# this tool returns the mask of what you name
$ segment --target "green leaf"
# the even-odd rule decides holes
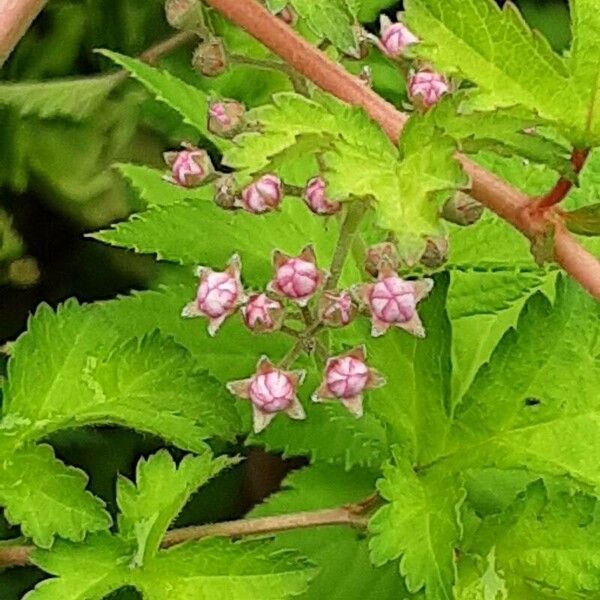
[[[467,185],[468,181],[459,164],[454,157],[457,148],[454,140],[440,131],[435,125],[433,116],[427,115],[420,117],[414,115],[405,126],[399,144],[400,160],[395,176],[397,180],[395,194],[391,188],[378,194],[378,224],[397,233],[401,246],[406,246],[405,253],[414,260],[418,260],[424,250],[426,236],[440,234],[439,210],[445,201],[452,195],[453,191]]]
[[[108,50],[103,50],[99,52],[128,71],[155,96],[157,100],[163,102],[179,113],[185,122],[195,128],[199,132],[214,143],[218,148],[223,149],[229,147],[229,142],[210,133],[207,128],[208,118],[208,98],[206,93],[200,89],[192,86],[172,75],[168,72],[159,70],[140,61]]]
[[[363,22],[369,22],[374,21],[383,10],[395,4],[394,0],[348,0],[352,11],[353,9],[353,14],[357,14],[360,21]]]
[[[260,445],[273,452],[282,452],[284,457],[309,456],[312,461],[320,461],[339,464],[347,468],[355,466],[365,466],[377,468],[384,462],[389,455],[386,431],[382,423],[372,414],[367,414],[358,420],[341,406],[329,405],[316,406],[307,396],[304,405],[307,419],[299,422],[281,418],[274,421],[267,430],[259,435],[250,435],[248,442],[253,445]],[[314,380],[313,391],[319,383]]]
[[[9,106],[16,109],[21,116],[33,116],[43,119],[62,117],[79,121],[89,117],[98,110],[110,93],[121,80],[120,73],[95,77],[89,77],[78,79],[54,80],[39,82],[3,83],[0,87],[0,105]]]
[[[195,598],[202,600],[281,600],[300,594],[305,591],[311,578],[315,575],[315,570],[289,552],[269,552],[269,544],[248,542],[234,544],[226,540],[215,538],[182,545],[161,553],[138,577],[134,577],[134,585],[143,592],[145,600],[170,600],[174,598]]]
[[[319,37],[328,39],[341,51],[352,56],[359,57],[357,31],[353,28],[354,20],[346,0],[290,0],[290,4],[294,7],[300,17],[305,19],[311,30]]]
[[[155,253],[160,258],[189,265],[207,265],[219,270],[223,269],[234,251],[241,256],[243,277],[246,282],[262,288],[271,279],[273,270],[270,258],[275,248],[296,256],[307,243],[314,243],[319,262],[324,265],[332,254],[337,236],[338,223],[316,218],[302,203],[291,200],[284,200],[280,211],[264,215],[255,215],[242,211],[233,213],[222,209],[211,203],[190,202],[162,207],[155,207],[134,216],[128,221],[91,235],[96,239],[118,246],[131,248],[144,253]],[[210,236],[200,233],[210,231]]]
[[[537,116],[512,107],[490,111],[480,111],[469,108],[469,95],[459,93],[443,98],[432,110],[436,125],[454,139],[460,141],[462,152],[473,153],[487,149],[502,155],[511,156],[518,155],[530,161],[546,165],[570,178],[575,177],[570,159],[570,149],[564,145],[544,136],[539,130],[547,124]]]
[[[503,468],[527,468],[533,472],[569,476],[584,484],[599,485],[600,474],[595,456],[600,456],[598,421],[598,407],[600,383],[600,367],[597,342],[600,324],[600,305],[573,282],[560,277],[553,309],[541,294],[536,294],[527,304],[518,322],[517,330],[508,332],[496,349],[489,364],[482,367],[455,414],[445,453],[453,465],[496,466]],[[558,444],[556,440],[569,440],[568,444]]]
[[[453,331],[452,351],[453,405],[460,399],[469,386],[481,365],[488,361],[492,352],[506,331],[516,324],[520,312],[528,298],[537,291],[541,291],[551,298],[554,292],[555,272],[536,267],[532,260],[527,240],[501,219],[490,213],[484,213],[483,218],[471,227],[450,227],[450,254],[447,266],[451,273],[451,282],[448,295],[447,308]]]
[[[240,425],[232,398],[220,383],[198,369],[195,361],[186,349],[156,332],[139,340],[132,340],[114,351],[83,376],[94,393],[95,407],[81,408],[79,419],[98,419],[101,423],[107,410],[109,418],[122,419],[125,425],[150,432],[169,440],[179,447],[202,452],[206,446],[200,441],[210,437],[231,439],[238,433]]]
[[[58,540],[50,551],[35,550],[31,561],[41,569],[58,577],[45,580],[38,584],[35,589],[24,596],[28,600],[103,600],[109,593],[126,585],[128,577],[131,548],[123,539],[104,533],[88,536],[84,544],[74,544]]]
[[[450,326],[444,310],[448,285],[448,276],[442,275],[436,278],[432,294],[420,306],[420,312],[427,334],[423,341],[394,328],[383,337],[367,339],[368,363],[377,369],[388,379],[385,386],[369,393],[369,409],[390,427],[388,435],[391,444],[401,445],[405,453],[418,464],[428,463],[440,451],[450,424],[447,412],[450,386],[450,345],[451,339]]]
[[[28,331],[15,343],[8,367],[9,375],[4,398],[4,426],[15,438],[15,445],[27,439],[38,439],[57,429],[107,423],[120,424],[159,435],[184,448],[202,451],[205,447],[202,440],[213,435],[229,437],[237,431],[238,424],[236,414],[221,386],[205,375],[199,374],[195,363],[186,350],[156,334],[114,348],[117,333],[94,307],[82,307],[71,301],[62,306],[56,313],[43,305],[31,320]],[[29,377],[32,356],[36,356],[36,378]]]
[[[600,235],[600,203],[589,205],[573,211],[569,211],[564,213],[565,222],[567,227],[571,232],[582,235],[591,236],[596,236]]]
[[[531,588],[556,594],[559,598],[594,597],[600,590],[600,550],[597,500],[589,496],[560,492],[549,496],[541,480],[531,484],[519,498],[501,514],[484,519],[475,536],[468,546],[468,552],[484,556],[493,551],[497,570],[502,573],[507,585],[509,598],[520,597],[516,590]]]
[[[571,84],[574,93],[578,96],[586,109],[584,127],[587,139],[590,141],[589,145],[597,145],[600,140],[600,74],[598,68],[598,58],[600,54],[600,16],[597,5],[593,0],[570,0],[570,8],[573,42],[569,61],[569,65],[572,76]]]
[[[458,511],[464,499],[464,492],[458,478],[439,469],[419,476],[399,453],[395,451],[395,460],[385,467],[382,480],[378,481],[378,488],[383,498],[389,502],[371,518],[369,526],[372,536],[370,542],[371,558],[376,566],[401,557],[400,570],[405,579],[408,590],[413,593],[425,588],[426,598],[433,600],[449,600],[453,598],[452,589],[455,578],[454,550],[461,538],[461,526],[458,520]]]
[[[182,308],[193,299],[196,291],[197,280],[190,272],[190,282],[188,286],[176,285],[156,291],[147,291],[100,303],[97,308],[123,338],[142,337],[158,328],[164,334],[173,337],[175,341],[189,351],[199,368],[207,370],[223,383],[244,377],[254,370],[259,355],[266,354],[275,362],[283,358],[293,343],[288,337],[278,333],[258,336],[252,335],[239,318],[234,317],[227,319],[216,337],[208,336],[206,324],[202,319],[185,319],[180,316]],[[251,347],[252,353],[246,350]]]
[[[144,166],[131,164],[119,164],[116,168],[130,183],[138,192],[140,196],[148,206],[163,206],[175,204],[187,200],[213,200],[213,187],[208,185],[195,188],[186,188],[169,183],[163,178],[164,172]]]
[[[306,593],[301,596],[301,600],[321,600],[325,598],[342,598],[346,600],[362,600],[367,597],[382,600],[392,600],[409,596],[395,566],[391,564],[378,568],[372,566],[369,559],[367,539],[358,532],[345,526],[283,532],[276,535],[275,546],[281,548],[294,548],[300,551],[319,567],[319,572]],[[359,469],[345,471],[338,467],[324,464],[317,464],[291,473],[282,483],[282,491],[275,493],[250,513],[254,517],[261,517],[292,512],[332,508],[362,500],[372,493],[375,485],[374,476],[371,472]]]
[[[33,539],[36,545],[46,548],[50,547],[55,535],[75,541],[81,541],[86,533],[106,529],[110,526],[111,520],[101,501],[85,490],[88,478],[82,471],[65,465],[55,457],[51,446],[45,445],[23,447],[8,457],[4,457],[0,470],[0,504],[4,506],[6,519],[13,524],[19,524],[24,535]]]
[[[456,72],[477,85],[480,93],[480,105],[490,108],[521,104],[548,120],[557,122],[565,127],[573,142],[581,141],[584,136],[586,108],[572,88],[566,61],[553,52],[548,42],[530,29],[512,4],[507,2],[502,10],[491,0],[408,0],[405,7],[407,24],[423,41],[417,51],[443,70]]]
[[[141,459],[137,466],[135,484],[127,479],[121,477],[117,484],[117,502],[121,512],[119,519],[119,531],[123,537],[136,542],[135,565],[141,566],[158,552],[161,541],[170,524],[177,516],[194,492],[222,470],[236,461],[227,457],[219,457],[215,459],[207,452],[199,456],[186,456],[177,467],[168,451],[161,451],[146,460]]]

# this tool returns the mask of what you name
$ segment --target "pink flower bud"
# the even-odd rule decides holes
[[[425,111],[438,102],[443,95],[449,92],[450,88],[448,81],[442,74],[433,71],[429,69],[424,69],[410,74],[408,85],[408,94],[413,103],[420,105]]]
[[[397,248],[392,242],[383,242],[370,247],[367,251],[365,266],[366,271],[374,277],[377,277],[379,273],[382,269],[387,267],[393,271],[397,270],[400,264],[400,260]]]
[[[205,267],[199,267],[198,274],[200,280],[195,301],[191,302],[183,309],[182,316],[190,318],[199,317],[207,317],[209,321],[208,330],[209,334],[213,336],[226,318],[235,312],[238,306],[246,300],[240,278],[241,263],[238,256],[234,255],[230,260],[227,269],[221,273]]]
[[[312,397],[313,402],[321,402],[328,399],[337,399],[357,418],[363,416],[363,392],[384,385],[385,381],[377,371],[368,367],[366,363],[365,347],[358,347],[349,352],[336,357],[330,358],[327,362],[323,381]]]
[[[320,215],[331,215],[337,213],[341,208],[341,204],[338,202],[333,202],[328,199],[325,192],[326,184],[323,178],[319,177],[315,177],[308,182],[304,195],[304,200],[313,213]]]
[[[284,310],[281,303],[268,297],[265,293],[255,294],[250,296],[246,305],[242,308],[242,312],[245,325],[251,330],[256,333],[271,332],[280,328],[282,324],[284,315]]]
[[[228,66],[226,50],[222,40],[219,38],[211,38],[199,44],[195,50],[192,59],[192,65],[194,69],[202,75],[208,77],[212,77],[220,75],[225,72]]]
[[[227,139],[235,137],[242,129],[244,125],[245,108],[242,104],[236,101],[228,100],[210,103],[208,114],[208,130],[214,134]]]
[[[171,169],[170,175],[165,177],[168,182],[184,187],[195,187],[201,184],[215,172],[211,160],[206,151],[194,147],[186,143],[183,144],[185,149],[178,152],[167,152],[163,155],[166,163]]]
[[[238,201],[236,205],[252,213],[258,214],[271,211],[278,207],[282,198],[282,185],[280,180],[276,175],[270,174],[266,174],[246,187],[242,192],[241,200]]]
[[[284,412],[294,419],[300,420],[305,419],[305,412],[297,397],[297,388],[303,382],[305,371],[288,371],[277,368],[264,356],[258,363],[256,372],[251,378],[230,382],[226,385],[228,389],[234,395],[251,401],[253,408],[254,431],[258,433],[264,429],[279,412]]]
[[[444,219],[452,223],[463,226],[467,226],[475,223],[481,218],[484,208],[482,204],[478,202],[468,194],[458,191],[451,199],[447,201],[442,210],[441,215]]]
[[[419,39],[401,22],[392,23],[387,16],[380,17],[380,48],[388,56],[395,58],[403,55],[407,47],[412,44],[418,43]]]
[[[343,327],[350,323],[355,317],[357,310],[350,293],[345,290],[338,294],[326,290],[322,295],[319,301],[319,319],[326,325],[332,327]]]
[[[425,332],[416,309],[417,303],[429,293],[433,286],[433,280],[427,279],[420,281],[405,281],[389,268],[380,271],[378,281],[373,284],[365,284],[358,286],[357,291],[362,301],[371,313],[372,325],[372,336],[382,335],[392,326],[399,327],[418,337],[424,337]]]
[[[298,257],[289,257],[275,250],[273,257],[273,263],[275,267],[275,278],[268,284],[268,289],[295,302],[301,306],[305,306],[310,299],[321,286],[325,278],[325,273],[317,268],[315,255],[312,246],[306,246]]]

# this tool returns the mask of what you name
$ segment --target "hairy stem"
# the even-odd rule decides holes
[[[408,117],[367,87],[356,77],[347,72],[318,49],[310,45],[282,21],[273,16],[255,0],[206,0],[206,2],[257,39],[319,87],[349,104],[363,107],[373,120],[378,122],[391,139],[396,142]],[[487,207],[509,222],[526,236],[532,239],[540,230],[524,210],[531,203],[528,197],[463,155],[457,156],[472,181],[471,195]],[[564,228],[559,226],[556,231],[555,242],[555,260],[576,280],[595,297],[600,299],[600,261],[582,247]]]
[[[363,201],[355,200],[350,202],[343,222],[341,227],[338,241],[331,265],[330,269],[330,273],[325,286],[325,290],[332,290],[337,286],[348,255],[351,249],[357,233],[361,221],[367,209],[367,204]]]
[[[0,68],[4,63],[16,45],[28,29],[33,21],[45,6],[47,0],[0,0]]]
[[[188,527],[167,532],[161,544],[161,548],[167,548],[187,541],[219,536],[235,538],[298,529],[327,526],[344,525],[360,529],[366,529],[368,518],[365,513],[372,508],[372,502],[364,502],[334,508],[286,514],[267,517],[243,519],[219,523]],[[31,565],[31,555],[36,547],[28,545],[26,546],[0,546],[0,568]]]

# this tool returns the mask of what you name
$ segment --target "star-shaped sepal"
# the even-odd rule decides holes
[[[391,327],[398,327],[417,337],[425,337],[425,331],[417,310],[417,304],[431,292],[434,283],[432,279],[427,278],[416,281],[403,279],[390,267],[386,266],[380,272],[376,282],[361,284],[354,288],[354,293],[364,308],[368,310],[371,316],[372,327],[371,334],[375,337],[382,335]]]
[[[253,429],[255,433],[259,433],[266,428],[279,412],[285,412],[291,419],[302,420],[306,418],[305,412],[297,396],[297,390],[304,380],[305,371],[301,370],[288,371],[277,367],[264,355],[258,362],[255,374],[248,378],[229,382],[226,387],[232,394],[251,401],[253,410]]]
[[[364,346],[359,346],[346,353],[328,359],[325,369],[323,380],[320,386],[312,395],[312,400],[317,403],[332,400],[338,400],[356,418],[362,417],[364,411],[363,406],[363,395],[365,391],[383,386],[386,379],[376,370],[368,366],[366,360],[366,351]]]

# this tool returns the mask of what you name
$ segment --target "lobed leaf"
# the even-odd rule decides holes
[[[395,452],[394,462],[384,467],[383,478],[378,483],[379,492],[388,503],[371,518],[369,526],[372,536],[370,540],[371,558],[376,566],[401,557],[400,572],[405,577],[408,590],[414,594],[424,587],[426,598],[433,600],[449,600],[453,598],[452,589],[455,578],[454,550],[461,536],[461,527],[458,517],[458,510],[463,502],[465,494],[459,479],[450,473],[438,469],[420,477],[399,453]]]
[[[120,511],[118,524],[120,533],[124,538],[136,542],[136,551],[134,560],[135,566],[142,566],[146,560],[152,559],[158,551],[162,539],[170,524],[177,516],[192,494],[223,469],[238,461],[223,456],[215,459],[207,451],[199,456],[186,456],[177,466],[168,451],[161,451],[146,460],[140,460],[137,466],[135,484],[124,477],[117,481],[117,501]]]
[[[53,449],[47,444],[35,446],[25,446],[4,459],[0,467],[0,504],[4,506],[6,518],[10,523],[19,524],[24,535],[31,538],[38,547],[47,548],[51,546],[55,535],[75,541],[82,541],[86,533],[107,529],[111,523],[110,517],[104,509],[104,503],[85,490],[88,478],[82,471],[66,465],[55,457]]]

